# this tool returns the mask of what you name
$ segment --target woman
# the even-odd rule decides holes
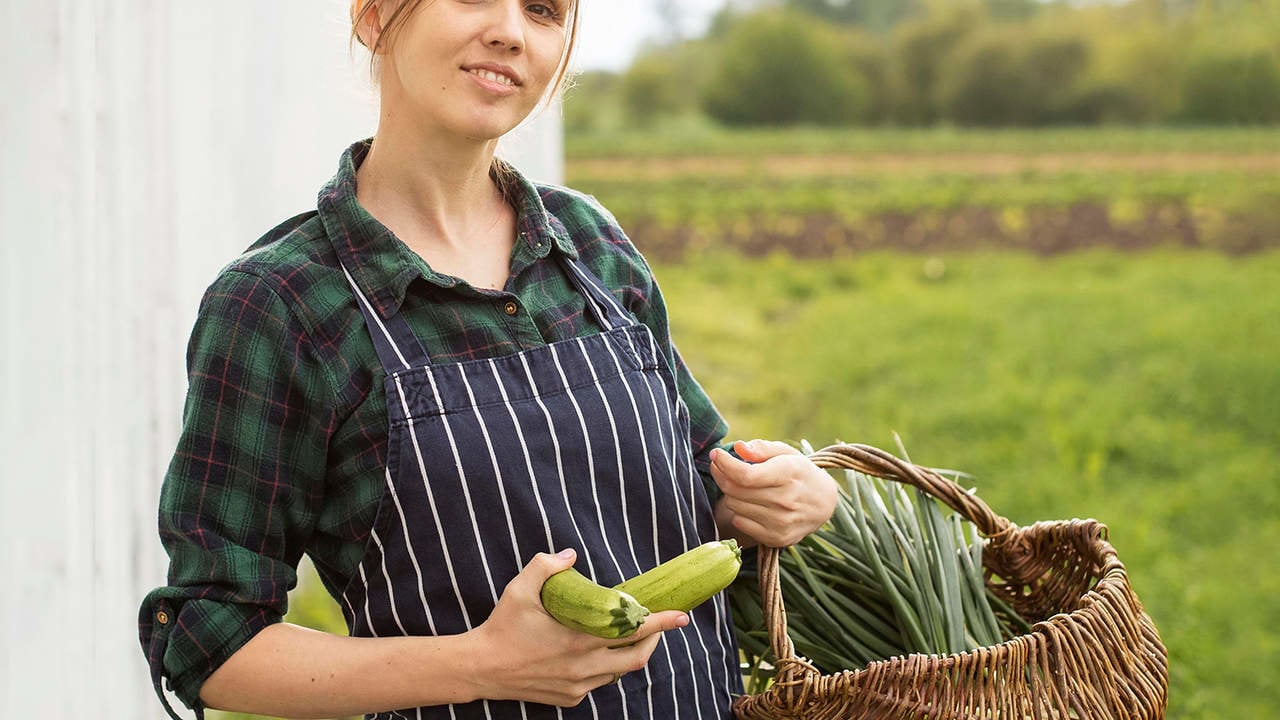
[[[663,300],[643,258],[595,199],[558,187],[532,184],[493,156],[496,142],[560,84],[577,25],[573,0],[372,0],[353,8],[354,34],[373,52],[381,102],[377,135],[348,148],[314,210],[282,223],[221,272],[203,299],[189,349],[189,391],[182,435],[162,489],[160,531],[171,559],[169,583],[146,596],[139,629],[158,690],[163,677],[186,705],[301,718],[368,714],[382,718],[725,718],[741,684],[731,622],[722,596],[690,612],[653,613],[626,648],[565,628],[543,611],[538,592],[548,576],[572,566],[609,586],[716,536],[734,536],[743,544],[791,545],[829,518],[835,503],[835,482],[787,445],[757,441],[720,449],[725,425],[671,346]],[[301,554],[308,553],[345,615],[351,636],[336,636],[281,622]]]

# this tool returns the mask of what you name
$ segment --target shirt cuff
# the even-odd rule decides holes
[[[199,697],[200,689],[209,676],[262,629],[281,620],[278,614],[263,608],[209,600],[172,597],[171,592],[191,593],[193,589],[162,588],[150,594],[143,604],[139,618],[140,640],[148,661],[155,690],[170,719],[183,720],[169,703],[162,688],[162,681],[167,681],[168,688],[179,700],[194,712],[197,720],[204,720],[204,706]]]

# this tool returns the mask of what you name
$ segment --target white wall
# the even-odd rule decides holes
[[[347,0],[230,0],[214,3],[178,0],[3,0],[0,58],[0,270],[3,274],[3,346],[0,361],[0,718],[161,718],[136,635],[136,612],[143,593],[164,581],[165,559],[154,524],[159,485],[175,440],[185,385],[183,354],[197,302],[216,270],[276,222],[310,207],[347,143],[373,133],[374,108],[360,52],[347,54]],[[562,170],[558,106],[543,113],[504,154],[537,179],[560,182]]]

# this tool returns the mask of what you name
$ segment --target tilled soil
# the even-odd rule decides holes
[[[1018,250],[1045,255],[1102,247],[1131,251],[1162,247],[1209,249],[1239,255],[1280,246],[1280,214],[1270,213],[1260,217],[1225,214],[1198,214],[1177,202],[1148,206],[1132,217],[1116,218],[1106,204],[1083,202],[1064,207],[1037,207],[1007,210],[985,207],[883,213],[855,221],[830,215],[813,215],[781,222],[737,223],[710,232],[662,225],[649,218],[621,219],[640,250],[657,261],[678,261],[705,249],[731,249],[753,257],[780,251],[800,258],[822,258],[876,250],[933,253],[987,249]]]
[[[996,153],[949,153],[936,155],[900,153],[857,155],[766,155],[755,157],[718,157],[596,158],[571,160],[572,174],[577,178],[611,178],[626,177],[653,180],[690,176],[709,177],[734,177],[765,173],[772,177],[842,176],[895,173],[956,173],[978,175],[999,175],[1032,172],[1049,174],[1069,172],[1227,172],[1280,172],[1280,153],[1216,153],[1188,151],[1172,153],[1058,153],[1032,154]]]

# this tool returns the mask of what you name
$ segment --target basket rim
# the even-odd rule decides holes
[[[823,673],[806,658],[794,653],[788,657],[774,659],[774,666],[784,662],[800,662],[812,668],[817,674],[827,677],[862,674],[881,666],[898,664],[913,659],[946,660],[950,658],[961,659],[977,653],[993,651],[1006,646],[1011,647],[1034,637],[1046,635],[1056,620],[1077,619],[1088,613],[1093,605],[1055,613],[1031,624],[1031,630],[997,643],[954,653],[932,653],[914,652],[873,661],[859,669],[847,669],[831,673]],[[1080,600],[1093,596],[1101,597],[1098,587],[1114,582],[1132,591],[1123,562],[1119,560],[1118,554],[1104,534],[1092,539],[1099,558],[1103,560],[1102,569],[1093,585],[1085,591]],[[1086,518],[1073,518],[1060,520],[1041,520],[1026,526],[1010,525],[1003,537],[1012,539],[1038,528],[1054,526],[1091,525],[1106,533],[1107,526],[1096,519]],[[990,544],[994,538],[984,538],[984,544]],[[1109,557],[1112,562],[1104,562]]]

